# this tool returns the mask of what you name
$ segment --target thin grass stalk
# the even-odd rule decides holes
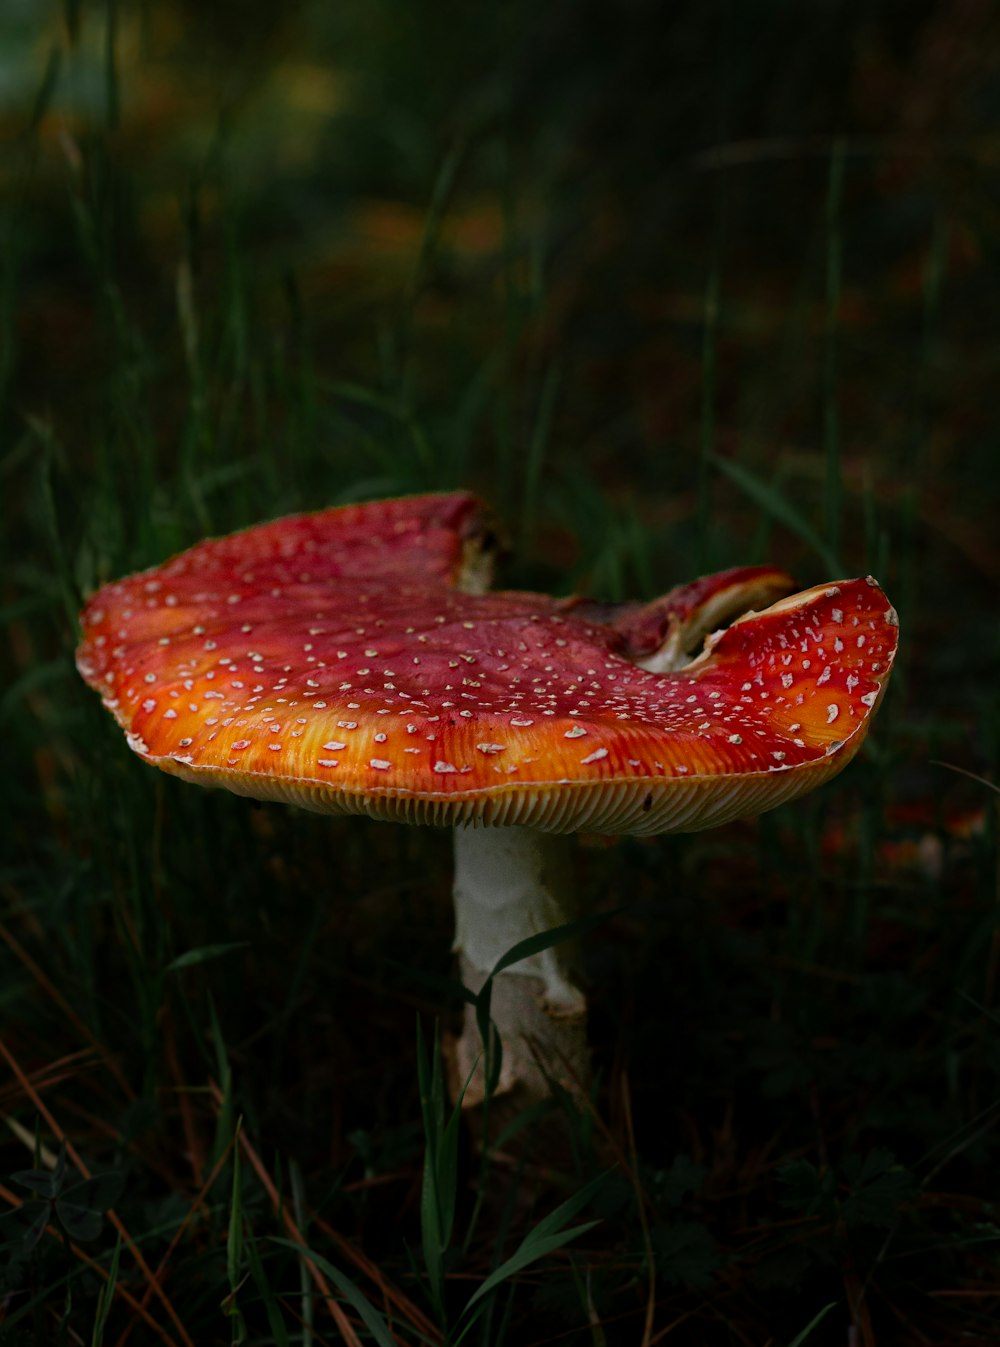
[[[103,1347],[106,1324],[117,1291],[121,1249],[121,1237],[119,1234],[113,1254],[107,1282],[99,1291],[91,1342],[91,1347]]]
[[[842,283],[842,205],[845,158],[845,143],[838,138],[832,146],[828,174],[825,217],[826,227],[825,281],[826,303],[826,323],[823,392],[823,425],[826,466],[825,479],[825,517],[827,542],[833,555],[839,558],[841,553],[843,485],[842,481],[839,406],[839,331]]]
[[[699,430],[699,455],[697,485],[697,544],[698,570],[708,571],[713,563],[711,539],[712,487],[712,469],[716,446],[717,370],[717,354],[721,276],[720,248],[717,241],[712,257],[704,292],[701,361],[701,392]]]
[[[201,1188],[192,1201],[184,1218],[178,1226],[156,1268],[157,1283],[162,1284],[171,1259],[196,1212],[205,1207],[207,1196],[219,1175],[222,1171],[235,1143],[235,1136],[225,1151],[219,1157]],[[134,1318],[123,1330],[117,1341],[116,1347],[125,1347],[135,1323]],[[152,1286],[148,1286],[139,1305],[140,1310],[147,1308],[153,1293]]]
[[[627,1072],[623,1071],[620,1080],[623,1112],[630,1163],[630,1175],[636,1194],[636,1208],[640,1224],[647,1267],[647,1291],[642,1335],[640,1347],[651,1347],[656,1307],[656,1262],[646,1210],[646,1197],[639,1185],[639,1159],[635,1136],[630,1085]]]
[[[24,222],[20,204],[25,198],[39,155],[40,141],[38,132],[44,118],[50,109],[62,69],[62,54],[59,43],[53,42],[49,50],[44,71],[36,93],[26,127],[21,137],[20,160],[13,173],[13,188],[10,192],[2,258],[0,262],[0,408],[4,405],[11,374],[14,368],[17,339],[15,320],[15,304],[19,261],[24,245]]]
[[[245,1132],[240,1130],[239,1143],[247,1159],[265,1190],[275,1213],[282,1220],[291,1237],[303,1250],[302,1258],[348,1347],[363,1347],[354,1329],[344,1313],[329,1283],[309,1257],[307,1243],[294,1217],[285,1206],[271,1178]],[[223,1097],[216,1081],[209,1081],[209,1089],[216,1107],[222,1109]]]
[[[908,472],[902,500],[902,573],[900,583],[900,608],[908,622],[917,619],[920,607],[921,579],[921,549],[918,540],[922,503],[922,485],[926,462],[930,420],[930,407],[927,388],[932,373],[942,297],[947,271],[947,255],[950,233],[948,224],[939,217],[934,224],[923,269],[922,290],[921,338],[914,381],[913,421],[911,435],[912,469]],[[905,667],[910,651],[909,643],[904,643],[901,652]]]
[[[242,1207],[240,1156],[237,1146],[233,1151],[230,1211],[226,1247],[226,1266],[229,1294],[223,1304],[225,1314],[232,1320],[231,1343],[236,1347],[245,1341],[247,1332],[244,1318],[237,1301],[238,1292],[243,1281],[244,1251],[244,1217]],[[236,1123],[237,1137],[241,1128],[241,1118]]]
[[[531,557],[535,546],[540,505],[541,484],[545,460],[550,443],[552,419],[560,382],[560,373],[557,365],[552,364],[546,373],[541,390],[538,409],[529,445],[525,469],[522,514],[522,555]]]
[[[302,1258],[299,1263],[301,1307],[301,1315],[303,1347],[310,1347],[314,1340],[315,1328],[315,1301],[309,1275]],[[300,1167],[293,1161],[289,1161],[288,1172],[295,1221],[298,1228],[302,1231],[306,1224],[303,1180]]]

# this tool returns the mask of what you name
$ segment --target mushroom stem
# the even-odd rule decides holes
[[[456,827],[454,893],[456,923],[455,950],[459,955],[462,981],[472,992],[478,992],[498,960],[520,941],[575,919],[577,908],[570,862],[570,837],[516,827]],[[562,942],[522,960],[494,978],[490,1012],[504,1047],[498,1094],[519,1090],[526,1103],[550,1097],[552,1079],[575,1091],[585,1084],[590,1071],[586,1036],[586,1000],[575,979],[573,942]],[[457,1084],[464,1084],[483,1050],[473,1007],[467,1005],[463,1035],[456,1044],[453,1065]],[[464,1103],[472,1108],[484,1097],[481,1061],[466,1091]]]

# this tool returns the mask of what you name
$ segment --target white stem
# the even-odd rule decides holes
[[[570,865],[569,838],[520,827],[456,828],[454,894],[456,921],[455,950],[460,956],[462,979],[474,991],[478,991],[499,959],[517,942],[575,919],[577,909]],[[506,1092],[520,1085],[528,1099],[544,1098],[550,1093],[550,1077],[574,1089],[586,1083],[588,1068],[585,1025],[586,1001],[575,980],[573,943],[563,942],[518,962],[495,978],[490,1010],[503,1044],[503,1068],[499,1089]],[[482,1049],[471,1006],[455,1054],[456,1075],[463,1084]],[[470,1106],[482,1098],[481,1075],[478,1071],[465,1096]]]

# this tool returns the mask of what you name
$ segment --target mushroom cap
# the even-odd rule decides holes
[[[784,591],[790,583],[781,572],[755,568],[704,578],[648,606],[602,617],[596,605],[519,592],[482,592],[492,538],[487,515],[473,496],[457,493],[371,503],[294,516],[199,544],[153,569],[104,586],[84,609],[77,663],[144,760],[188,780],[322,811],[437,824],[519,824],[550,831],[690,832],[769,809],[824,782],[858,751],[889,676],[897,644],[896,614],[874,579],[848,579],[792,594],[708,637],[703,652],[683,667],[657,673],[635,661],[673,631],[697,628],[705,613],[746,609],[745,596]]]

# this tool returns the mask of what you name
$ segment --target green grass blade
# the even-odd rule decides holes
[[[595,1220],[564,1229],[543,1237],[536,1231],[530,1234],[515,1253],[492,1273],[470,1298],[465,1307],[466,1314],[495,1288],[524,1268],[548,1254],[560,1248],[599,1225],[601,1221]]]
[[[843,566],[838,556],[784,494],[779,492],[743,465],[713,454],[712,462],[727,476],[763,511],[776,522],[784,526],[815,552],[832,578],[842,576]]]
[[[181,970],[205,963],[237,950],[248,948],[250,944],[247,940],[238,942],[223,943],[199,947],[189,950],[173,959],[164,969],[165,973]]]
[[[245,1233],[245,1246],[250,1272],[264,1306],[270,1335],[275,1347],[290,1347],[289,1333],[270,1284],[256,1241],[248,1227]],[[297,1250],[301,1246],[293,1245]]]
[[[94,1324],[91,1337],[91,1347],[102,1347],[107,1320],[113,1303],[118,1276],[122,1240],[120,1232],[113,1253],[107,1282],[101,1287],[98,1296]]]
[[[392,1334],[385,1319],[370,1303],[355,1283],[325,1258],[313,1250],[281,1237],[271,1237],[271,1242],[292,1249],[301,1257],[306,1256],[328,1277],[343,1297],[358,1314],[379,1347],[399,1347],[398,1341]]]
[[[795,1338],[789,1345],[789,1347],[799,1347],[806,1342],[812,1332],[826,1317],[831,1310],[835,1308],[837,1302],[832,1302],[825,1306]]]
[[[429,1071],[422,1028],[418,1020],[417,1031],[418,1080],[425,1139],[425,1150],[420,1203],[421,1236],[424,1265],[433,1305],[440,1319],[444,1314],[443,1289],[445,1244],[443,1238],[439,1184],[439,1157],[443,1108],[436,1032],[434,1044],[434,1059]]]
[[[718,325],[720,290],[720,262],[718,242],[713,252],[711,267],[705,288],[701,372],[701,401],[699,431],[699,459],[697,489],[697,545],[700,570],[707,570],[711,563],[711,470],[716,442],[717,364]]]
[[[523,1268],[595,1227],[600,1221],[588,1222],[566,1228],[566,1223],[588,1204],[606,1181],[607,1175],[602,1173],[543,1218],[524,1239],[518,1249],[487,1278],[466,1303],[462,1314],[466,1314],[497,1286]]]
[[[827,539],[832,555],[839,555],[841,548],[842,485],[838,389],[839,323],[842,281],[842,257],[841,216],[843,189],[845,149],[843,140],[836,140],[832,150],[829,168],[826,208],[826,338],[824,368],[823,424],[826,462],[825,485],[825,510]]]
[[[242,1220],[240,1176],[240,1156],[238,1142],[241,1120],[237,1120],[234,1142],[232,1168],[232,1187],[227,1242],[227,1275],[231,1293],[234,1293],[239,1283],[242,1264]]]
[[[217,1074],[222,1100],[216,1125],[216,1133],[213,1151],[213,1163],[215,1163],[230,1143],[234,1133],[234,1112],[231,1069],[225,1044],[214,1003],[210,996],[209,1005],[211,1035],[215,1053]]]
[[[567,940],[581,938],[597,926],[607,921],[612,913],[601,912],[542,931],[519,942],[510,948],[495,964],[490,974],[491,979],[518,962]]]
[[[229,1293],[224,1303],[224,1312],[231,1320],[231,1343],[236,1347],[247,1340],[247,1328],[243,1314],[237,1302],[237,1295],[242,1282],[243,1254],[243,1219],[239,1141],[239,1133],[242,1120],[237,1119],[233,1148],[231,1197],[226,1250],[226,1264]]]
[[[553,414],[560,383],[560,371],[554,364],[548,370],[543,383],[538,409],[528,449],[527,460],[524,471],[524,491],[522,511],[522,544],[524,553],[529,556],[533,548],[537,527],[541,482],[546,453],[549,445]]]

